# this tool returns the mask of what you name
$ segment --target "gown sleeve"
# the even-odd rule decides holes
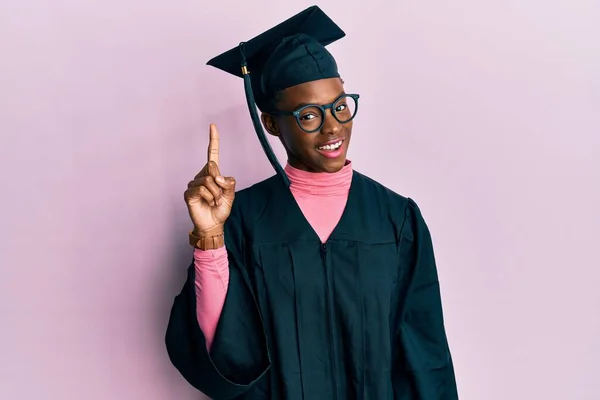
[[[401,266],[395,301],[399,304],[394,323],[395,331],[396,363],[393,375],[394,399],[429,400],[454,400],[458,399],[453,363],[444,326],[440,289],[430,233],[417,205],[409,198],[400,238]]]
[[[207,350],[206,339],[198,323],[196,310],[195,271],[193,262],[189,267],[187,279],[180,293],[176,297],[172,307],[165,338],[167,352],[172,363],[186,380],[194,387],[214,400],[224,400],[236,398],[248,391],[270,368],[270,362],[267,346],[266,335],[247,271],[245,267],[244,244],[241,223],[234,204],[234,209],[225,226],[225,242],[229,263],[229,282],[225,300],[210,352]]]

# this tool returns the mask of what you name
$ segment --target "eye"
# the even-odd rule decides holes
[[[339,104],[338,104],[335,109],[336,112],[340,112],[345,110],[347,108],[347,104],[343,103]]]
[[[300,120],[302,120],[306,121],[311,120],[318,117],[314,114],[310,113],[308,114],[302,115],[300,118]]]

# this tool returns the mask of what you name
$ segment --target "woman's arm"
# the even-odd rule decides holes
[[[172,363],[186,380],[193,386],[215,400],[236,398],[251,390],[270,367],[270,363],[265,332],[253,289],[250,284],[245,261],[244,241],[239,213],[235,207],[225,226],[225,246],[220,250],[203,254],[198,263],[196,259],[198,254],[194,253],[194,260],[188,269],[187,279],[180,293],[176,296],[171,311],[165,339],[169,357]],[[206,268],[203,262],[204,256],[213,257],[216,269]],[[218,293],[225,294],[218,304],[210,297],[213,289]],[[222,271],[228,270],[228,282],[225,290]],[[219,251],[225,251],[227,259],[218,257]],[[203,307],[204,312],[198,309],[199,305]],[[207,337],[204,331],[213,337]],[[207,309],[212,311],[205,315]],[[197,288],[198,282],[201,290]]]
[[[447,400],[458,400],[453,363],[445,331],[438,275],[430,233],[417,205],[409,199],[400,241],[400,247],[402,264],[397,288],[395,301],[398,306],[398,311],[394,317],[395,336],[394,340],[397,348],[395,370],[393,375],[394,399]]]
[[[205,250],[195,249],[194,254],[195,283],[196,301],[196,313],[199,325],[205,337],[207,349],[209,353],[226,297],[229,281],[229,267],[227,253],[225,246],[215,250]]]

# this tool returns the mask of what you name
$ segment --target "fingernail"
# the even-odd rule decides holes
[[[222,184],[226,182],[225,181],[223,177],[219,176],[216,179],[217,182]]]

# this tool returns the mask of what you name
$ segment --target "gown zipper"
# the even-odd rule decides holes
[[[329,264],[329,260],[327,252],[328,248],[326,243],[321,243],[321,251],[325,267],[327,307],[328,321],[330,337],[330,345],[332,357],[331,356],[333,387],[333,400],[337,399],[338,394],[337,381],[337,367],[336,363],[337,357],[337,350],[335,344],[334,325],[333,316],[334,318],[333,301],[333,291],[331,273],[331,269]]]

